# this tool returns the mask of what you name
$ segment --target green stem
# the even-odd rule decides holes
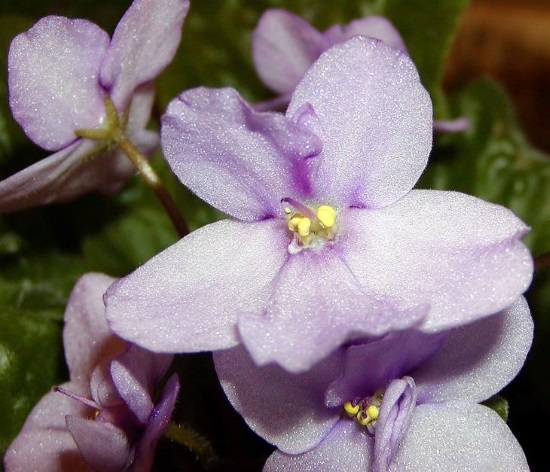
[[[180,237],[186,236],[189,232],[188,227],[179,210],[149,162],[125,136],[121,135],[116,139],[116,143],[131,161],[146,183],[155,193],[164,207],[174,226]]]
[[[175,441],[184,446],[197,455],[199,460],[206,469],[218,462],[218,459],[211,444],[200,434],[190,429],[174,423],[170,422],[167,427],[164,434],[166,437]]]

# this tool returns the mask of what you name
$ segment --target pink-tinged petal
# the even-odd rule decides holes
[[[101,82],[109,91],[114,104],[120,111],[124,108],[135,89],[139,86],[154,79],[171,61],[174,56],[180,41],[183,22],[189,8],[189,0],[134,0],[116,27],[106,58],[101,67]]]
[[[262,312],[244,312],[239,318],[238,326],[241,337],[256,363],[262,365],[273,361],[292,372],[303,372],[325,357],[347,339],[368,335],[379,336],[393,329],[401,329],[418,324],[427,311],[427,307],[418,307],[400,312],[360,286],[333,248],[326,246],[320,250],[305,250],[290,257],[274,282],[271,296]]]
[[[90,387],[91,395],[94,401],[104,407],[114,407],[123,406],[124,403],[119,394],[111,376],[109,366],[111,362],[104,362],[99,364],[93,372],[90,379]],[[104,414],[106,422],[114,422],[107,412],[107,408],[103,408],[100,414]]]
[[[135,171],[129,160],[118,151],[106,151],[98,152],[97,143],[91,140],[84,140],[80,139],[68,147],[28,167],[0,182],[0,212],[11,212],[35,206],[58,202],[70,201],[83,194],[93,190],[108,192],[114,191],[120,187],[126,178],[132,175]]]
[[[158,441],[168,425],[174,408],[179,390],[179,382],[176,373],[170,377],[164,388],[160,399],[155,406],[151,414],[146,428],[138,442],[135,448],[135,455],[134,460],[128,471],[131,472],[149,472],[153,463],[155,447]]]
[[[397,30],[387,18],[380,16],[372,15],[351,21],[348,25],[334,25],[323,32],[323,36],[329,41],[331,45],[339,43],[358,35],[366,36],[383,41],[386,45],[404,52],[408,52],[401,36]]]
[[[79,402],[59,392],[49,392],[37,404],[30,413],[21,431],[8,448],[4,457],[4,465],[7,472],[49,472],[53,471],[66,472],[92,472],[91,468],[84,462],[71,435],[66,426],[65,419],[66,414],[83,416],[92,414],[92,410]],[[76,393],[87,395],[85,389],[72,381],[61,386]]]
[[[152,353],[132,344],[129,349],[111,362],[110,368],[111,376],[119,394],[126,403],[128,407],[142,424],[146,423],[154,406],[152,399],[157,385],[168,368],[172,360],[172,355]]]
[[[189,352],[229,348],[240,342],[236,328],[237,314],[248,311],[259,313],[269,297],[271,282],[288,256],[284,222],[277,220],[268,220],[256,223],[246,223],[224,220],[196,230],[111,286],[106,295],[106,315],[112,329],[122,337],[155,352]]]
[[[340,237],[338,241],[345,261],[361,285],[382,297],[392,295],[392,299],[399,309],[420,304],[431,304],[431,309],[422,326],[423,330],[432,332],[457,326],[496,313],[512,304],[528,287],[532,279],[533,263],[529,249],[519,240],[529,229],[508,209],[465,194],[454,192],[415,190],[393,205],[377,210],[352,210],[340,216]]]
[[[308,71],[296,89],[287,112],[290,117],[306,102],[312,105],[321,126],[317,133],[323,144],[323,151],[316,159],[321,161],[318,171],[314,176],[314,193],[330,202],[338,202],[352,206],[375,208],[392,203],[410,191],[425,168],[432,143],[432,108],[429,94],[422,86],[416,68],[407,54],[367,37],[357,36],[326,51]]]
[[[64,316],[65,324],[63,334],[63,339],[66,359],[70,374],[72,380],[87,383],[97,365],[103,363],[124,350],[125,343],[111,332],[107,324],[104,313],[103,294],[115,279],[99,273],[87,273],[79,278],[72,290],[68,300],[67,306]]]
[[[233,89],[217,89],[197,88],[185,92],[171,102],[162,118],[161,142],[165,156],[172,169],[181,181],[200,197],[220,210],[242,220],[250,221],[263,219],[281,214],[281,199],[285,197],[301,198],[308,193],[307,159],[321,151],[321,144],[318,138],[304,126],[291,120],[280,114],[255,112]]]
[[[126,127],[127,132],[139,131],[146,127],[150,119],[155,96],[155,88],[153,82],[148,82],[135,90],[130,105]]]
[[[124,432],[118,428],[110,424],[95,421],[76,416],[68,415],[66,418],[66,424],[84,460],[96,471],[109,472],[120,472],[126,469],[126,467],[131,458],[130,453],[130,444]]]
[[[300,17],[290,12],[280,9],[269,9],[264,12],[252,34],[252,56],[257,73],[264,83],[273,90],[280,93],[287,94],[292,92],[309,67],[330,44],[326,42],[322,34]]]
[[[442,401],[449,398],[471,401],[477,403],[485,400],[500,391],[515,377],[523,365],[532,342],[533,334],[533,322],[527,302],[522,297],[509,308],[500,313],[467,325],[455,328],[447,338],[441,350],[429,361],[413,373],[419,392],[419,399],[421,403]]]
[[[337,376],[343,366],[343,356],[340,350],[323,363],[302,374],[291,374],[278,366],[272,365],[258,367],[242,345],[229,350],[214,352],[214,360],[217,374],[226,395],[233,406],[243,417],[247,423],[256,433],[285,452],[295,454],[304,452],[318,445],[326,436],[339,419],[342,411],[340,408],[327,408],[324,403],[324,393],[327,384]]]
[[[364,427],[360,427],[353,421],[342,420],[338,422],[324,441],[320,445],[306,453],[295,455],[286,454],[276,450],[268,459],[262,472],[327,472],[358,471],[370,471],[372,466],[373,446],[373,440]]]
[[[481,405],[463,402],[444,402],[418,406],[415,410],[409,430],[396,455],[395,460],[399,471],[408,472],[430,472],[436,470],[442,472],[470,471],[483,472],[489,471],[508,472],[528,472],[529,468],[523,450],[504,421],[492,410]]]
[[[109,42],[109,36],[96,25],[86,20],[75,19],[53,16],[49,16],[40,20],[28,31],[19,35],[12,41],[8,57],[8,80],[10,105],[14,116],[31,140],[40,146],[51,151],[59,150],[77,139],[74,130],[80,128],[95,128],[104,116],[103,90],[99,84],[99,73],[100,65],[106,53]]]

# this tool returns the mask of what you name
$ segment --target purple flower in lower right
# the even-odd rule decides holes
[[[496,412],[480,403],[497,393],[513,379],[522,367],[532,342],[533,324],[526,301],[523,297],[509,308],[488,318],[435,335],[412,330],[391,333],[377,341],[343,347],[305,373],[292,374],[276,365],[256,366],[243,346],[213,353],[217,372],[228,399],[255,432],[277,447],[264,466],[264,471],[306,472],[351,471],[393,472],[414,471],[481,471],[517,472],[529,470],[523,450],[506,424]]]

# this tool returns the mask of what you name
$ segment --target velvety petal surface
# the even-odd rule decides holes
[[[389,46],[402,51],[407,52],[406,47],[398,31],[388,19],[381,16],[372,15],[351,21],[346,25],[333,25],[323,32],[323,36],[332,44],[336,44],[344,41],[356,35],[361,35],[380,40]]]
[[[280,114],[255,112],[233,89],[217,89],[197,88],[185,92],[169,103],[166,114],[162,117],[161,142],[165,157],[180,181],[200,197],[220,210],[242,220],[259,220],[281,214],[281,199],[285,197],[300,198],[308,194],[307,158],[318,154],[322,147],[318,138],[304,126],[293,121]]]
[[[112,425],[87,419],[81,417],[68,415],[66,418],[67,427],[74,439],[83,458],[94,470],[105,472],[119,472],[124,470],[130,459],[130,444],[124,432]]]
[[[425,168],[432,143],[432,108],[429,94],[422,86],[416,69],[408,55],[371,38],[357,36],[326,51],[308,71],[294,92],[286,115],[292,116],[305,103],[311,103],[319,122],[316,131],[323,144],[323,152],[317,157],[320,161],[317,173],[312,177],[315,196],[330,204],[341,203],[347,206],[382,207],[395,201],[410,191]]]
[[[92,373],[98,364],[105,362],[124,350],[126,344],[111,332],[105,318],[105,308],[103,302],[103,294],[115,279],[106,275],[97,273],[87,273],[80,277],[74,286],[68,300],[64,318],[63,340],[66,360],[72,380],[84,384],[88,383]]]
[[[277,220],[249,223],[224,220],[196,230],[111,286],[106,295],[106,315],[111,328],[123,338],[156,352],[189,352],[227,348],[240,343],[236,328],[238,314],[244,312],[260,312],[268,299],[271,282],[286,260],[288,240],[286,236],[284,222]]]
[[[526,300],[522,297],[509,308],[500,313],[464,326],[456,328],[450,333],[439,352],[415,371],[413,375],[418,386],[420,403],[442,401],[450,398],[478,403],[497,393],[515,377],[524,363],[533,339],[533,322]]]
[[[86,20],[65,18],[56,16],[49,16],[40,20],[28,31],[19,35],[12,41],[8,57],[8,80],[10,105],[14,116],[31,140],[40,146],[51,151],[59,150],[77,139],[74,130],[80,128],[95,128],[100,122],[104,114],[103,95],[104,91],[99,84],[99,69],[109,44],[109,36],[96,25]]]
[[[120,111],[125,107],[134,90],[139,86],[155,78],[170,62],[175,54],[180,41],[183,22],[189,8],[189,0],[134,0],[116,27],[109,49],[101,68],[101,82],[109,91],[114,104]]]
[[[252,35],[252,57],[258,75],[267,86],[277,92],[285,94],[292,92],[309,67],[330,44],[325,39],[322,34],[297,15],[282,9],[268,9],[262,15]]]
[[[453,472],[460,471],[485,472],[489,471],[508,472],[528,472],[529,468],[523,450],[504,421],[492,410],[481,405],[463,402],[445,402],[418,406],[415,410],[409,431],[399,449],[395,458],[399,470],[405,472]]]
[[[347,339],[366,335],[379,336],[393,329],[401,329],[418,324],[427,311],[428,306],[421,306],[402,311],[395,310],[392,306],[361,287],[333,248],[326,246],[319,250],[305,250],[290,257],[274,282],[269,299],[261,312],[245,312],[239,317],[238,326],[242,340],[256,362],[261,365],[274,361],[293,373],[306,370],[325,357]]]
[[[268,458],[262,472],[320,472],[367,471],[371,470],[373,442],[372,437],[368,435],[365,428],[361,428],[351,421],[342,420],[337,423],[325,440],[315,448],[305,453],[297,455],[291,455],[276,451]]]
[[[324,392],[328,383],[338,375],[343,363],[342,351],[338,351],[323,363],[302,374],[292,374],[275,365],[257,367],[244,347],[238,346],[231,349],[213,353],[216,371],[227,398],[255,432],[285,452],[294,454],[306,451],[318,445],[340,418],[342,410],[338,408],[327,408],[324,403]]]
[[[519,240],[529,229],[510,210],[458,192],[415,190],[393,205],[377,210],[352,210],[341,215],[339,245],[346,264],[362,286],[380,296],[389,296],[399,309],[425,303],[432,307],[422,326],[423,330],[432,332],[460,325],[497,312],[512,304],[528,287],[532,279],[533,263],[529,249]]]
[[[81,415],[91,414],[92,410],[79,402],[59,392],[49,392],[38,402],[29,415],[21,431],[8,448],[4,457],[4,464],[6,472],[49,472],[53,471],[66,472],[92,472],[90,466],[83,460],[71,435],[66,426],[65,419],[66,414]],[[84,394],[81,386],[73,382],[62,384],[62,387],[74,392]]]

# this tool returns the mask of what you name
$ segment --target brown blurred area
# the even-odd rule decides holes
[[[515,106],[517,116],[527,137],[532,144],[542,150],[550,153],[550,0],[472,0],[462,18],[446,69],[444,85],[447,90],[452,90],[482,75],[488,75],[498,80],[507,91]]]

